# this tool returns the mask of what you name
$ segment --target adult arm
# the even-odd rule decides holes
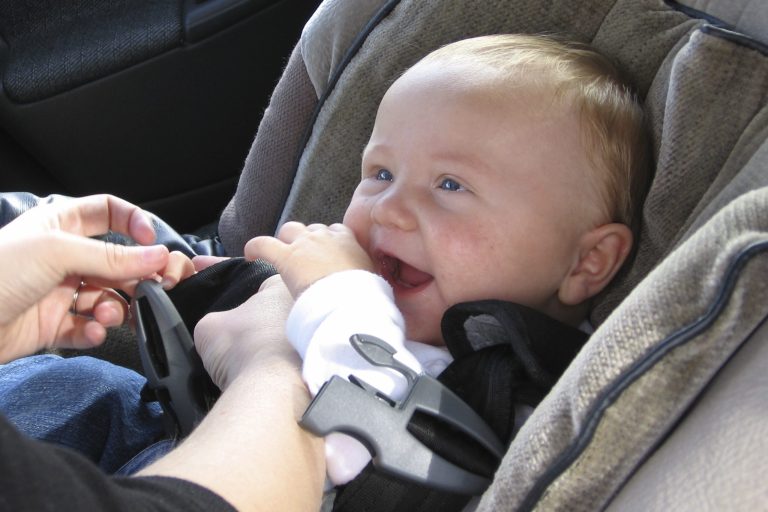
[[[293,301],[278,276],[266,280],[259,293],[232,311],[209,314],[198,323],[195,332],[195,343],[208,371],[224,392],[206,418],[180,446],[161,460],[142,471],[140,475],[156,475],[177,477],[200,484],[224,497],[239,510],[319,510],[325,468],[322,440],[301,429],[297,421],[310,399],[298,371],[300,359],[285,339],[284,323]]]
[[[237,309],[207,316],[198,325],[197,344],[203,358],[224,393],[203,421],[179,447],[134,477],[109,477],[76,452],[23,437],[0,416],[0,510],[64,510],[229,511],[235,509],[245,511],[319,511],[324,471],[322,440],[299,428],[296,420],[308,403],[309,396],[298,372],[299,358],[284,338],[283,323],[292,300],[284,288],[275,287],[279,279],[264,284],[262,291]]]
[[[0,510],[79,510],[121,512],[140,510],[147,511],[230,512],[233,508],[219,496],[196,484],[175,478],[118,478],[106,476],[97,466],[77,452],[62,447],[33,440],[21,434],[4,418],[0,417],[0,489]]]

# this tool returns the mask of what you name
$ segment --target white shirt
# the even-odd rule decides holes
[[[322,385],[334,375],[346,378],[352,374],[396,400],[403,398],[407,387],[405,379],[399,372],[369,364],[351,346],[348,339],[354,334],[368,334],[384,340],[396,350],[395,358],[416,372],[437,376],[453,360],[447,349],[407,340],[403,317],[395,305],[393,291],[382,277],[363,270],[351,270],[332,274],[316,282],[300,295],[289,316],[286,328],[288,338],[303,360],[302,375],[312,395],[316,395]],[[325,444],[328,477],[335,486],[350,482],[372,459],[366,448],[355,439],[343,434],[334,433],[326,437]]]

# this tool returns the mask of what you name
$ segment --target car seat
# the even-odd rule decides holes
[[[326,0],[309,21],[275,91],[251,149],[236,192],[220,219],[219,234],[228,254],[238,255],[249,237],[274,232],[284,220],[338,222],[358,179],[361,152],[369,136],[379,99],[398,74],[434,48],[460,38],[499,32],[557,33],[590,43],[614,60],[631,80],[645,103],[657,170],[644,206],[636,257],[594,304],[591,318],[598,330],[512,442],[492,484],[478,504],[478,510],[753,510],[767,507],[768,489],[761,476],[768,467],[768,379],[761,369],[768,361],[768,286],[768,13],[768,4],[761,1],[653,0],[483,0]]]
[[[228,255],[239,255],[249,237],[272,233],[286,220],[338,222],[358,180],[361,151],[369,136],[378,102],[391,81],[424,54],[451,41],[481,34],[507,32],[556,33],[590,43],[614,60],[631,80],[645,103],[656,170],[644,207],[636,255],[610,287],[596,299],[590,318],[597,329],[563,376],[514,438],[489,488],[475,506],[480,510],[754,510],[766,508],[768,489],[761,478],[768,466],[768,376],[762,370],[768,362],[768,169],[768,4],[761,0],[734,0],[728,3],[705,0],[429,0],[325,0],[308,23],[269,102],[234,195],[219,221],[219,235]]]

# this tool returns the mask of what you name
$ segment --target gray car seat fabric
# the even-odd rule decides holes
[[[768,310],[765,282],[768,266],[768,4],[761,1],[653,0],[507,1],[327,0],[306,28],[272,100],[245,167],[237,191],[220,220],[220,234],[229,254],[241,254],[244,243],[254,235],[274,232],[283,221],[339,222],[358,179],[360,154],[370,132],[379,99],[396,76],[430,50],[456,39],[493,32],[557,32],[592,44],[619,64],[644,98],[657,170],[643,210],[636,257],[595,302],[591,320],[600,327],[552,392],[536,410],[511,445],[493,484],[479,504],[480,510],[593,510],[613,506],[615,510],[718,509],[721,502],[743,511],[765,505],[765,487],[758,479],[768,468],[768,420],[763,389],[761,410],[725,407],[715,398],[722,383],[737,362],[745,374],[754,374],[756,361],[740,356],[768,343],[764,326]],[[672,450],[684,451],[692,446],[687,435],[700,435],[722,454],[743,425],[727,416],[751,412],[751,425],[749,466],[735,476],[695,480],[694,487],[711,492],[697,494],[702,500],[685,502],[684,475],[696,479],[697,467],[676,465],[677,486],[645,467],[664,473]],[[698,417],[717,410],[725,432],[698,429]],[[640,500],[644,487],[663,483],[662,490]],[[690,460],[700,463],[701,453],[690,453]]]
[[[692,411],[641,467],[609,505],[608,510],[618,512],[650,511],[757,510],[768,506],[768,490],[764,478],[765,439],[768,434],[768,402],[764,394],[768,386],[768,323],[764,322],[707,388]]]
[[[737,0],[733,1],[711,0],[679,0],[680,4],[686,7],[690,7],[724,22],[739,32],[750,35],[764,43],[768,42],[768,12],[765,8],[765,2],[761,0]]]

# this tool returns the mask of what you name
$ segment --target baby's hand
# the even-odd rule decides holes
[[[246,259],[253,260],[260,258],[272,263],[277,269],[295,299],[309,286],[320,279],[336,272],[355,269],[374,271],[374,265],[362,247],[358,244],[352,231],[342,224],[333,224],[329,226],[318,224],[305,225],[297,222],[288,222],[281,227],[277,237],[262,236],[251,239],[246,245],[244,251]]]
[[[172,251],[169,255],[168,263],[165,268],[157,273],[157,277],[161,279],[161,283],[164,290],[170,290],[181,281],[196,273],[196,270],[192,260],[180,251]]]

